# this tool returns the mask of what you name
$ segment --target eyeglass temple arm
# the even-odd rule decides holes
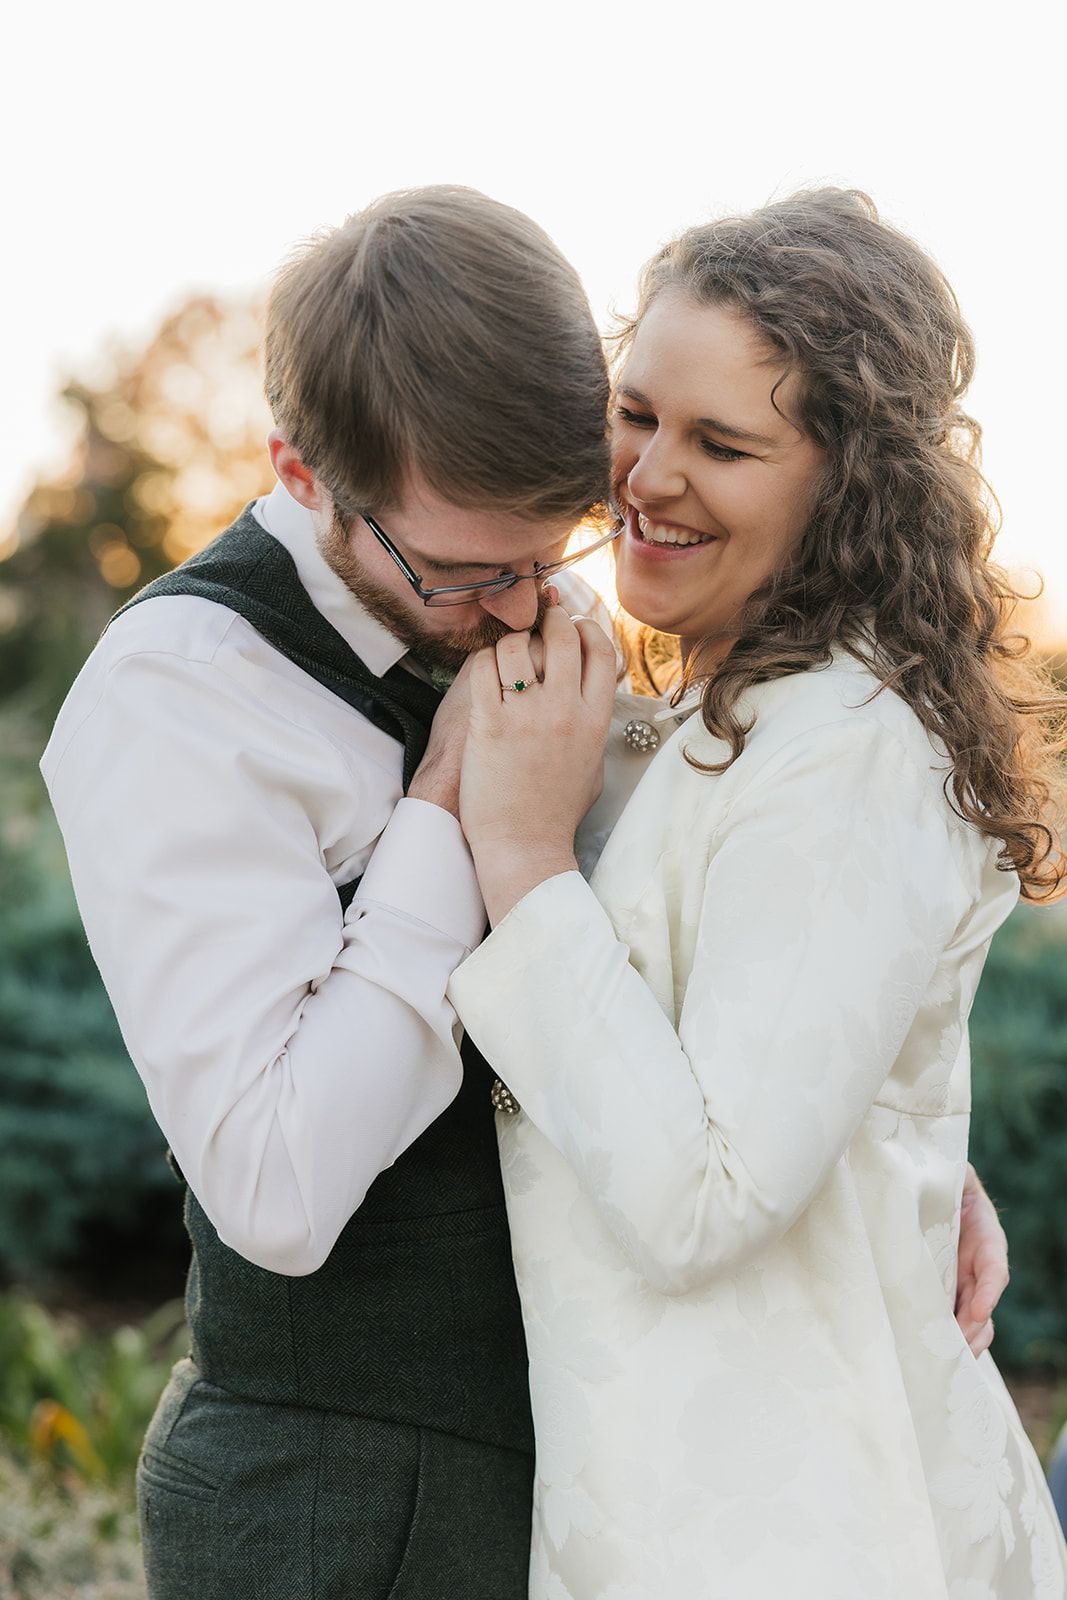
[[[583,550],[564,558],[559,562],[542,565],[535,561],[533,577],[538,579],[543,575],[551,576],[556,572],[582,560],[618,537],[624,526],[619,512],[619,524]]]
[[[363,519],[371,530],[373,534],[392,559],[407,580],[416,586],[421,588],[422,580],[421,575],[414,570],[394,546],[372,517],[363,512]]]

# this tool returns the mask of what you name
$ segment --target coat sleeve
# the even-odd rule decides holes
[[[549,879],[525,897],[453,976],[449,991],[464,1024],[537,1127],[569,1163],[638,1268],[661,1293],[681,1293],[737,1268],[787,1230],[824,1182],[893,1066],[941,955],[971,903],[954,855],[940,773],[918,769],[894,734],[858,715],[786,743],[739,793],[711,847],[692,868],[704,876],[692,963],[674,1026],[634,965],[591,889],[574,872]],[[646,892],[654,914],[664,915],[655,872]]]

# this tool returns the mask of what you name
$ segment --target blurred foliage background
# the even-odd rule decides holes
[[[273,482],[263,442],[271,420],[261,393],[259,306],[198,296],[176,308],[144,349],[107,351],[93,377],[67,383],[60,402],[76,414],[75,442],[65,469],[33,487],[0,560],[0,1113],[0,1276],[44,1291],[60,1280],[139,1297],[174,1289],[185,1256],[177,1186],[163,1160],[163,1145],[127,1056],[85,941],[37,762],[62,699],[109,616],[141,586],[203,546]]]
[[[141,586],[203,546],[273,481],[263,444],[271,420],[260,391],[260,307],[199,296],[179,306],[143,349],[105,351],[94,374],[68,383],[61,394],[75,438],[67,463],[33,488],[7,541],[0,537],[0,1594],[35,1600],[143,1600],[132,1477],[141,1439],[173,1362],[188,1350],[180,1297],[187,1260],[179,1189],[89,952],[37,763],[60,703],[110,615]]]
[[[1067,914],[1067,904],[1048,908],[1019,906],[996,936],[982,977],[971,1020],[973,1097],[971,1135],[971,1158],[999,1207],[1010,1245],[1011,1283],[997,1311],[995,1356],[999,1364],[1010,1367],[1048,1366],[1067,1376]]]
[[[139,1441],[171,1363],[184,1349],[179,1296],[187,1258],[179,1190],[89,953],[37,765],[57,708],[108,617],[142,585],[201,547],[272,481],[263,441],[271,422],[259,388],[259,307],[196,296],[177,308],[143,350],[109,350],[93,376],[68,383],[61,397],[77,423],[66,467],[35,485],[0,559],[0,1591],[58,1600],[92,1577],[94,1596],[140,1598],[130,1484]],[[1008,1368],[1067,1372],[1067,914],[1022,907],[995,939],[972,1018],[974,1073],[973,1159],[1003,1215],[1011,1243],[1012,1283],[997,1312],[997,1359]]]

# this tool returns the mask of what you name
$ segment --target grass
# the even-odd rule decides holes
[[[145,1600],[133,1483],[140,1443],[172,1364],[189,1349],[180,1303],[172,1302],[140,1324],[95,1333],[74,1316],[51,1313],[20,1291],[0,1296],[0,1600]]]
[[[0,1443],[0,1600],[147,1600],[142,1570],[132,1476],[119,1485],[85,1481],[72,1471],[60,1472],[39,1461],[26,1461]]]
[[[134,1471],[142,1437],[174,1361],[188,1352],[181,1302],[170,1302],[142,1323],[95,1332],[74,1315],[52,1313],[20,1291],[0,1295],[0,1600],[146,1600],[136,1515]],[[1043,1457],[1067,1413],[1067,1383],[1029,1373],[1009,1381],[1024,1422]]]

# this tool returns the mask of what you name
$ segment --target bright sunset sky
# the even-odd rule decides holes
[[[5,24],[6,81],[0,103],[8,226],[2,260],[7,312],[0,491],[0,542],[36,470],[63,456],[63,433],[51,397],[66,374],[86,370],[109,337],[144,341],[164,313],[194,289],[240,293],[261,285],[292,242],[389,189],[430,182],[465,182],[531,213],[577,265],[601,321],[613,302],[628,307],[638,266],[657,244],[686,224],[821,181],[866,188],[887,218],[921,239],[944,268],[979,339],[980,369],[969,403],[986,428],[985,469],[1005,508],[1001,560],[1040,569],[1048,581],[1048,632],[1067,636],[1067,543],[1055,419],[1060,405],[1064,222],[1062,218],[1064,7],[1058,3],[828,0],[715,3],[555,0],[511,8],[490,0],[378,1],[185,0],[179,8],[109,0],[90,5],[43,0],[18,7]]]

